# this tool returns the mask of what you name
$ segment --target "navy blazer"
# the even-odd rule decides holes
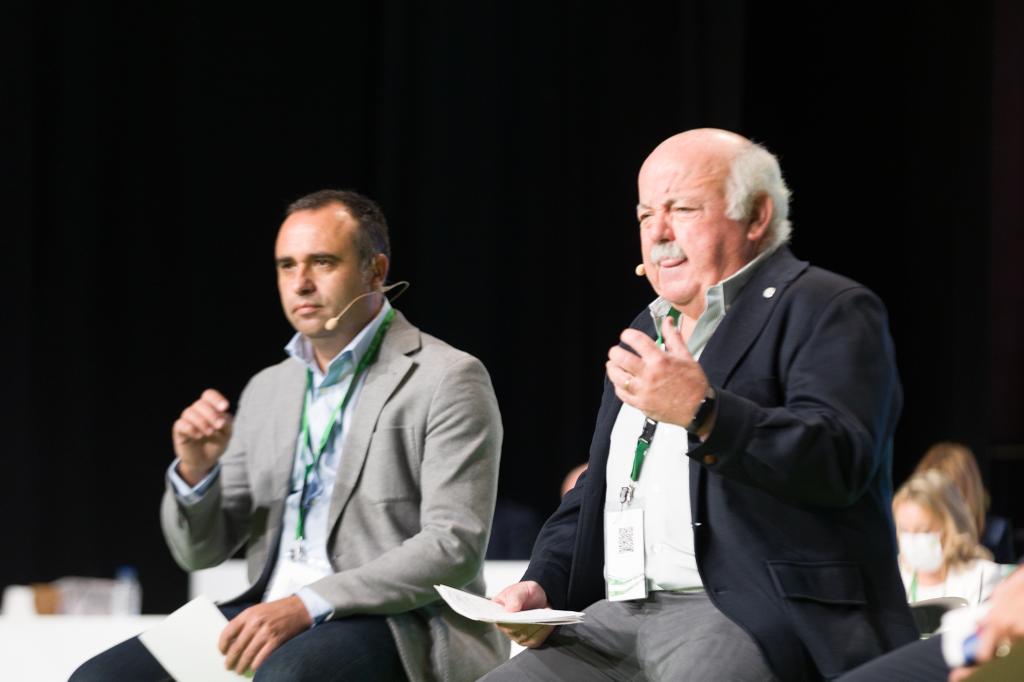
[[[698,568],[708,595],[717,608],[753,636],[778,678],[788,681],[829,678],[918,637],[896,565],[897,549],[891,513],[892,438],[903,400],[884,306],[873,293],[853,281],[797,260],[785,246],[768,257],[744,287],[704,350],[699,361],[718,395],[716,424],[706,442],[690,441],[690,497]],[[605,597],[603,577],[603,515],[610,434],[621,405],[607,379],[590,450],[589,469],[541,530],[524,580],[540,582],[554,608],[581,609]],[[654,337],[653,323],[646,309],[631,325]]]

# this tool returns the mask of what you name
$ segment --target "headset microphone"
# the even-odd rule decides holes
[[[324,326],[329,331],[333,331],[337,326],[340,320],[356,302],[365,297],[377,294],[383,295],[395,288],[400,287],[402,288],[393,296],[391,300],[397,299],[409,286],[409,281],[401,281],[385,286],[378,290],[364,293],[354,298],[338,315],[327,320]]]
[[[636,276],[641,277],[646,274],[645,265],[643,263],[636,265],[635,272]]]

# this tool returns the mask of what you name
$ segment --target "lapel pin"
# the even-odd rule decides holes
[[[769,287],[763,290],[762,295],[765,299],[769,299],[773,297],[776,292],[776,287]]]

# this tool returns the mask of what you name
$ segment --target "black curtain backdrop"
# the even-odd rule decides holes
[[[631,271],[640,258],[634,216],[636,171],[647,153],[667,135],[700,125],[731,128],[762,142],[779,155],[793,192],[794,252],[873,287],[888,304],[906,395],[894,476],[900,482],[930,442],[948,437],[969,442],[981,458],[996,508],[1024,525],[1024,508],[1015,493],[1022,479],[1024,299],[1021,183],[1024,179],[1023,12],[1010,0],[942,7],[932,3],[867,5],[694,0],[655,7],[576,2],[537,4],[344,2],[318,8],[249,6],[242,12],[209,3],[79,3],[60,10],[9,2],[4,23],[5,215],[10,236],[3,406],[6,477],[0,508],[5,525],[0,584],[48,580],[68,574],[109,576],[120,563],[139,567],[147,612],[169,612],[185,599],[185,578],[165,549],[156,520],[173,419],[208,385],[235,399],[251,373],[278,360],[291,333],[277,302],[271,246],[287,202],[323,186],[355,188],[379,200],[392,223],[393,277],[413,282],[399,304],[414,323],[483,359],[492,374],[506,426],[500,498],[548,514],[563,473],[586,458],[607,349],[652,293]]]

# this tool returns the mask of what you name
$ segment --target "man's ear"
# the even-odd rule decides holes
[[[748,240],[757,243],[761,241],[767,233],[774,211],[774,204],[771,196],[766,193],[761,195],[755,200],[748,218],[747,235]]]
[[[386,280],[389,263],[387,256],[382,253],[378,253],[372,259],[369,270],[370,276],[369,286],[371,290],[378,291],[383,287]]]

